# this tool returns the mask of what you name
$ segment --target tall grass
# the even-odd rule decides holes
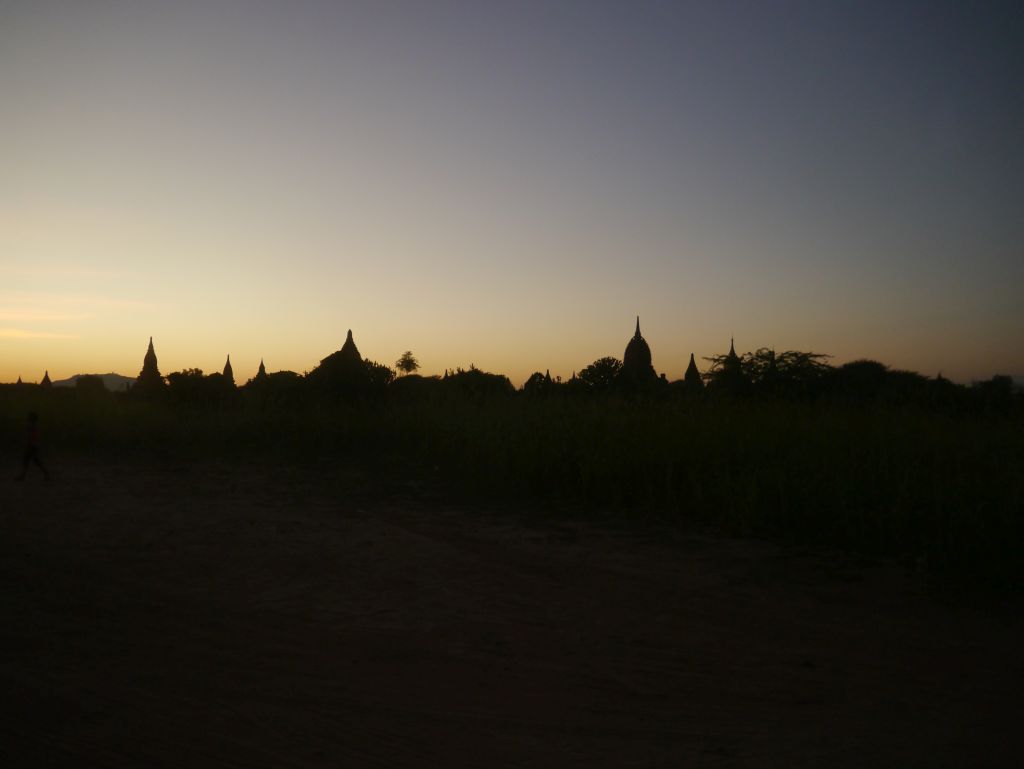
[[[66,392],[0,393],[0,429],[15,453],[26,410],[40,410],[50,451],[194,459],[256,458],[276,463],[354,464],[378,476],[400,475],[430,483],[454,495],[513,501],[553,501],[617,515],[655,514],[694,521],[726,532],[758,535],[913,559],[940,574],[1009,587],[1024,587],[1024,424],[1020,416],[996,419],[950,417],[912,408],[791,403],[686,401],[634,402],[625,399],[533,400],[522,398],[371,403],[357,406],[308,402],[275,409],[244,401],[226,410],[191,410]]]

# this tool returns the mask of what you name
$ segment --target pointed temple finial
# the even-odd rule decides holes
[[[156,368],[156,356],[153,342],[153,338],[151,335],[148,346],[147,351],[144,357],[144,369],[152,360],[152,366]]]
[[[695,361],[694,353],[691,352],[689,364],[684,374],[684,384],[687,390],[692,393],[703,391],[703,381],[700,373]]]
[[[347,340],[345,341],[353,341],[352,331],[350,328],[347,333]]]
[[[165,384],[158,368],[158,364],[153,342],[153,338],[151,335],[147,351],[144,357],[142,370],[136,380],[136,385],[141,385],[141,392],[160,388]]]
[[[730,340],[730,355],[734,356],[736,355],[734,347],[734,339],[731,335]]]
[[[263,358],[261,359],[258,370],[257,376],[266,376],[266,371]]]
[[[640,337],[641,335],[640,329],[639,316],[637,316],[636,323],[635,337]]]

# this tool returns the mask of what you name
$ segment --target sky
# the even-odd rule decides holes
[[[325,1],[0,2],[0,381],[58,379],[78,373],[138,373],[151,335],[164,374],[191,366],[218,372],[230,353],[236,379],[246,380],[264,358],[268,370],[307,371],[342,344],[350,328],[364,357],[390,364],[411,349],[427,374],[472,364],[521,382],[536,369],[567,377],[605,354],[621,357],[638,314],[658,372],[680,379],[690,358],[763,347],[824,352],[836,363],[863,358],[964,382],[1004,373],[1024,377],[1024,7],[1019,3],[813,2]]]

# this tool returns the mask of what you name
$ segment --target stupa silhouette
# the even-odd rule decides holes
[[[340,349],[321,360],[319,365],[309,374],[311,380],[329,387],[340,387],[345,388],[351,385],[362,385],[368,378],[367,371],[362,358],[354,341],[352,331],[348,330],[345,342]]]
[[[698,392],[702,391],[704,388],[703,380],[695,362],[695,358],[693,353],[691,353],[689,364],[684,375],[684,386],[687,391]]]
[[[634,335],[627,344],[623,357],[623,363],[621,371],[621,375],[624,379],[639,383],[656,380],[657,376],[652,364],[652,357],[649,345],[641,334],[638,315]]]
[[[157,357],[155,353],[152,336],[150,338],[148,348],[144,358],[143,366],[132,390],[144,392],[161,388],[166,384],[158,369]]]

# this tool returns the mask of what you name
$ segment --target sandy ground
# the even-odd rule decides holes
[[[374,767],[705,767],[1014,767],[1024,760],[1024,631],[1012,613],[929,596],[921,579],[893,565],[862,563],[760,543],[709,538],[655,526],[626,529],[586,522],[551,522],[485,509],[455,509],[351,492],[341,473],[237,468],[119,465],[84,459],[61,465],[56,482],[0,483],[0,682],[4,692],[0,730],[0,763],[6,767]]]

